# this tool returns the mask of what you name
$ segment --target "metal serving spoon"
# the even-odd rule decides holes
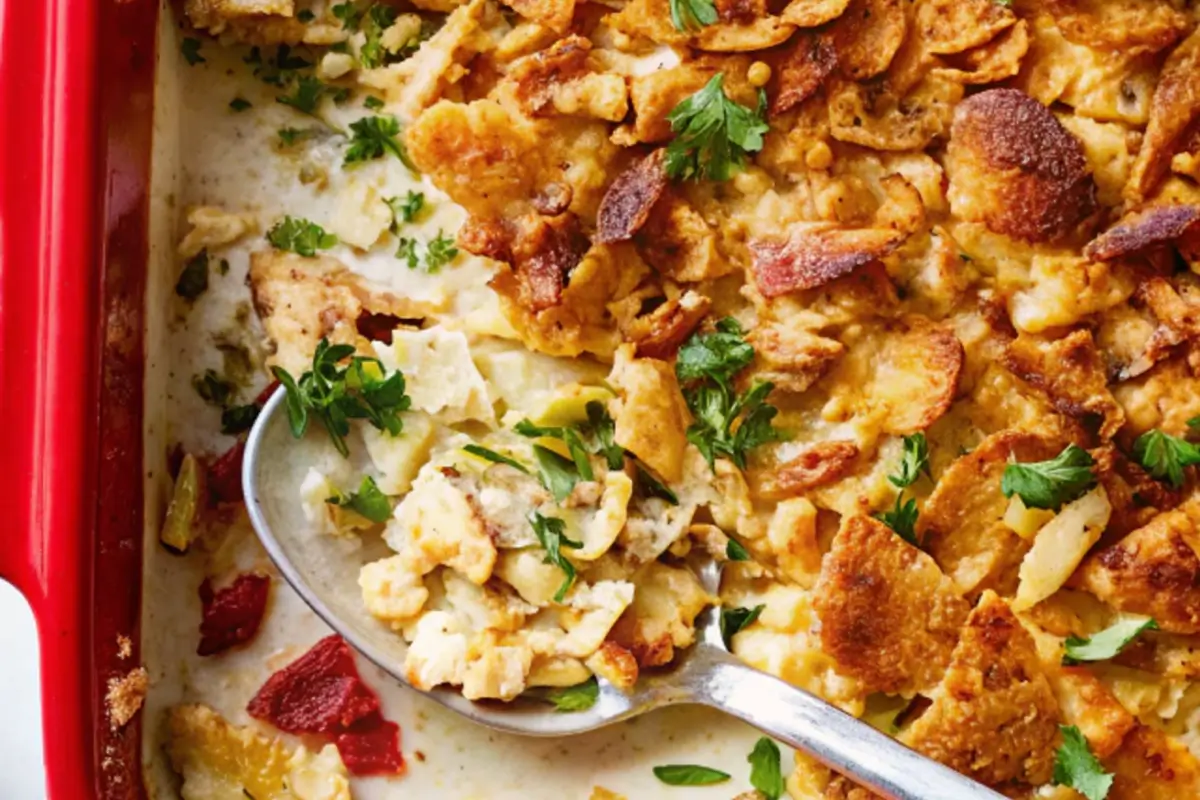
[[[809,693],[745,664],[725,650],[719,628],[719,609],[708,608],[697,619],[697,640],[670,668],[642,675],[633,691],[624,693],[602,681],[598,702],[586,712],[556,713],[547,704],[521,701],[505,704],[471,702],[455,691],[438,689],[428,694],[440,704],[475,722],[506,733],[557,737],[586,732],[672,704],[703,704],[726,712],[804,752],[891,800],[1003,800],[1003,796],[916,752]],[[244,454],[243,483],[247,508],[255,531],[276,566],[303,600],[352,646],[399,681],[407,683],[402,667],[407,645],[397,633],[365,612],[356,579],[360,566],[387,553],[368,551],[355,542],[313,533],[300,504],[297,491],[310,465],[328,457],[329,446],[312,434],[298,441],[293,438],[287,420],[283,388],[270,398],[249,435]],[[710,558],[695,567],[708,592],[717,594],[720,566]]]

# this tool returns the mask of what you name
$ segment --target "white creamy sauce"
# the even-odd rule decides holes
[[[163,8],[156,111],[147,384],[147,512],[143,612],[143,657],[153,683],[144,711],[146,779],[151,798],[177,797],[178,780],[171,774],[162,750],[165,711],[177,702],[204,702],[238,725],[251,723],[245,705],[268,677],[330,631],[274,573],[243,515],[212,559],[231,568],[268,570],[274,578],[271,598],[263,628],[251,644],[217,657],[196,657],[200,609],[197,591],[206,555],[171,556],[156,539],[170,485],[165,468],[167,449],[178,442],[188,452],[218,455],[235,442],[220,433],[219,410],[206,404],[191,387],[192,376],[223,365],[214,337],[238,337],[237,314],[248,320],[239,337],[245,345],[262,340],[245,281],[250,252],[267,246],[262,234],[286,213],[329,227],[339,193],[349,180],[371,181],[385,197],[423,190],[432,209],[408,234],[427,242],[441,230],[452,236],[464,218],[464,213],[392,157],[342,171],[339,138],[284,153],[274,147],[279,127],[311,127],[315,121],[273,100],[278,90],[255,79],[236,53],[205,39],[202,51],[206,63],[189,68],[179,56],[179,37],[169,8]],[[357,800],[396,798],[585,799],[598,785],[634,798],[666,796],[728,798],[749,788],[746,757],[759,733],[718,713],[696,708],[669,709],[587,735],[559,740],[541,740],[498,734],[459,718],[360,659],[363,678],[381,694],[386,716],[400,725],[407,772],[399,778],[355,779],[352,789]],[[387,235],[366,254],[341,244],[328,253],[397,294],[441,304],[449,315],[475,314],[483,329],[495,324],[497,301],[485,284],[489,273],[482,260],[464,256],[434,276],[411,270],[393,256],[395,239]],[[259,231],[213,253],[208,290],[189,308],[172,291],[182,265],[174,249],[186,229],[185,212],[197,204],[256,214]],[[667,788],[652,776],[651,767],[670,763],[705,764],[731,773],[733,780],[714,787]],[[323,192],[299,179],[306,151],[308,160],[327,165],[329,185]],[[356,98],[330,120],[340,125],[369,113]],[[249,402],[266,379],[260,374],[258,385],[241,390],[236,402]],[[235,96],[251,101],[252,108],[236,114],[228,106]],[[219,259],[228,260],[228,274],[218,273]]]

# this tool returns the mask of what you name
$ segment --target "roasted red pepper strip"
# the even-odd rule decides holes
[[[334,740],[348,769],[356,775],[395,773],[403,769],[404,763],[399,748],[399,727],[383,718],[378,697],[361,679],[351,649],[336,633],[321,640],[302,656],[271,676],[246,707],[250,715],[291,733],[325,734]]]
[[[210,500],[215,503],[230,502],[242,502],[243,496],[241,475],[244,450],[244,441],[239,441],[208,467],[208,481]]]
[[[231,585],[214,592],[208,578],[198,587],[203,610],[200,632],[201,637],[197,652],[201,656],[213,655],[250,640],[257,633],[266,609],[270,585],[270,577],[251,573],[239,575]]]

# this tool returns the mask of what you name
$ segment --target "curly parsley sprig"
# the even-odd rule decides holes
[[[349,455],[345,439],[350,430],[349,419],[364,419],[377,429],[397,437],[404,429],[399,413],[410,408],[411,400],[407,395],[404,375],[398,371],[384,377],[384,369],[378,359],[353,355],[356,349],[350,345],[332,345],[323,337],[314,354],[311,370],[307,371],[297,381],[284,367],[272,366],[273,375],[286,389],[286,404],[290,427],[295,438],[302,438],[312,418],[320,422],[329,434],[337,450],[344,456]],[[348,357],[351,361],[344,368],[338,365]]]
[[[1184,468],[1200,463],[1200,446],[1179,437],[1173,436],[1157,429],[1146,432],[1136,439],[1133,446],[1133,456],[1155,479],[1168,481],[1173,487],[1178,488],[1184,484]]]
[[[1092,469],[1096,462],[1088,452],[1074,444],[1070,444],[1055,458],[1039,462],[1012,463],[1007,465],[1002,477],[1001,490],[1005,497],[1010,498],[1015,494],[1020,495],[1022,502],[1029,508],[1057,510],[1063,505],[1080,497],[1096,483],[1096,477]]]
[[[757,384],[739,396],[733,387],[732,381],[754,358],[754,348],[745,341],[745,332],[734,318],[725,318],[716,323],[716,330],[709,333],[695,334],[680,348],[676,363],[676,374],[683,388],[684,398],[696,421],[687,430],[687,439],[698,448],[712,468],[717,457],[726,457],[744,470],[748,452],[761,445],[781,439],[781,434],[772,424],[778,409],[765,402],[774,385],[768,382]]]
[[[669,4],[672,23],[677,30],[686,32],[693,31],[701,27],[714,24],[719,19],[714,0],[670,0]]]
[[[667,116],[676,137],[667,146],[665,169],[671,179],[724,181],[744,165],[747,155],[762,150],[764,135],[770,130],[765,118],[765,94],[760,92],[758,108],[752,110],[727,98],[723,88],[724,73],[718,73],[699,91],[680,102]]]

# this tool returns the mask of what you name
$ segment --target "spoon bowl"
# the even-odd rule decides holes
[[[524,698],[511,703],[475,702],[448,688],[426,693],[436,702],[475,722],[506,733],[535,736],[563,736],[588,732],[671,704],[688,703],[708,705],[734,715],[794,747],[802,750],[891,800],[1002,800],[1002,796],[923,756],[811,694],[746,665],[726,651],[719,628],[719,608],[708,608],[696,619],[697,643],[679,655],[669,668],[645,672],[628,694],[600,679],[599,700],[588,710],[560,714],[546,703]],[[337,457],[318,429],[297,440],[291,433],[285,406],[285,389],[279,388],[266,403],[246,442],[242,477],[246,504],[253,528],[272,561],[299,596],[349,644],[397,680],[408,685],[403,666],[408,645],[396,631],[366,612],[356,578],[363,564],[387,554],[373,551],[356,538],[321,534],[306,516],[298,493],[310,467]],[[709,592],[717,594],[720,566],[709,557],[690,564]]]

